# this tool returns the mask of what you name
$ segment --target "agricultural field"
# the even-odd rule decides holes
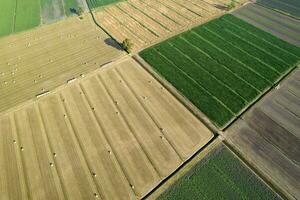
[[[122,2],[109,6],[105,7],[99,11],[94,12],[99,24],[105,29],[120,43],[127,38],[133,42],[134,46],[133,51],[138,51],[146,47],[163,40],[196,24],[203,23],[215,17],[224,13],[224,5],[227,5],[231,1],[227,0],[178,0],[175,1],[171,0],[165,0],[161,1],[155,0],[127,0],[129,1]]]
[[[239,9],[235,10],[232,14],[255,26],[256,26],[280,38],[298,46],[300,46],[300,21],[274,11],[263,7],[256,4],[249,4]]]
[[[300,48],[292,45],[237,18],[232,15],[227,14],[217,19],[197,27],[145,50],[140,53],[140,56],[147,62],[161,75],[174,86],[179,92],[185,96],[197,107],[218,127],[223,129],[244,110],[283,76],[296,66],[300,59]]]
[[[280,199],[277,195],[243,164],[225,147],[221,146],[216,149],[201,161],[184,176],[162,194],[157,200],[165,200],[194,199],[192,200],[201,199],[276,199]]]
[[[49,25],[30,31],[5,37],[0,39],[0,112],[4,111],[27,100],[34,98],[39,94],[51,90],[56,87],[65,83],[69,80],[98,68],[105,63],[112,61],[124,55],[124,52],[119,49],[115,42],[95,25],[88,14],[81,21],[77,18],[72,18]]]
[[[280,12],[285,14],[290,15],[299,19],[300,19],[300,2],[297,0],[283,0],[285,1],[279,0],[257,0],[256,3],[263,6]]]
[[[1,199],[66,199],[93,199],[97,197],[104,200],[119,199],[140,199],[169,175],[191,156],[213,138],[213,134],[167,90],[130,57],[124,58],[105,68],[98,69],[84,78],[57,89],[50,94],[16,109],[0,117],[0,150],[1,176],[0,195]]]
[[[91,8],[96,8],[104,6],[115,3],[122,1],[126,1],[124,0],[87,0]]]
[[[250,162],[255,167],[287,196],[291,199],[300,199],[299,183],[300,177],[300,69],[296,69],[287,79],[258,103],[248,112],[243,116],[243,120],[240,120],[226,132],[226,140],[235,148],[240,152],[242,156]]]
[[[38,26],[42,24],[47,24],[64,18],[71,15],[75,15],[71,11],[71,9],[77,9],[81,6],[85,11],[88,8],[85,0],[26,0],[21,1],[15,0],[1,0],[0,5],[0,37],[14,33],[30,29]]]

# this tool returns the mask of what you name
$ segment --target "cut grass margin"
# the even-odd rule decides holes
[[[299,54],[300,49],[231,15],[225,15],[219,18],[174,37],[141,52],[140,56],[147,62],[160,74],[174,86],[208,117],[218,128],[223,129],[262,95],[295,67],[299,62],[300,55]]]

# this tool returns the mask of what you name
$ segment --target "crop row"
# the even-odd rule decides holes
[[[299,49],[252,26],[230,15],[225,16],[212,21],[166,41],[140,53],[140,55],[189,99],[220,128],[224,127],[239,114],[260,95],[297,64],[299,58],[298,53]],[[203,95],[197,96],[196,89],[203,91]],[[184,85],[178,82],[179,77],[184,79]],[[235,26],[234,21],[240,22]],[[209,96],[202,98],[205,93]],[[174,75],[169,75],[171,70]],[[250,31],[247,32],[249,26]]]

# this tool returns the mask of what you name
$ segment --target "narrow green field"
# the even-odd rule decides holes
[[[16,17],[15,26],[14,32],[17,32],[25,30],[38,26],[40,23],[40,1],[38,0],[23,0],[21,1],[17,1]]]
[[[154,69],[168,80],[172,84],[220,128],[224,128],[248,106],[298,63],[300,56],[300,49],[261,30],[231,15],[226,15],[218,19],[214,20],[145,50],[140,53],[141,57],[146,61],[153,66]]]
[[[88,2],[91,7],[91,8],[95,8],[100,7],[114,3],[121,2],[119,1],[124,1],[122,0],[88,0]]]
[[[178,200],[191,199],[195,200],[200,199],[255,199],[263,199],[281,199],[259,179],[246,167],[225,147],[221,147],[210,154],[199,163],[183,177],[180,179],[157,199],[160,200]]]
[[[12,0],[6,1],[1,0],[0,3],[0,37],[12,33],[14,28],[14,20],[15,22],[14,15],[16,7],[16,0]]]

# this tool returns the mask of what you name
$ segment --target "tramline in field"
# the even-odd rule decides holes
[[[181,165],[185,161],[213,138],[213,134],[168,91],[139,65],[131,58],[125,58],[107,68],[103,68],[89,75],[83,79],[72,83],[68,86],[63,87],[40,99],[29,103],[0,117],[0,148],[1,178],[0,194],[3,199],[22,199],[28,196],[32,199],[92,199],[96,197],[109,200],[114,199],[140,199],[156,186]]]
[[[261,30],[231,15],[225,15],[225,16],[207,23],[152,47],[141,52],[140,55],[149,63],[184,95],[216,124],[219,128],[223,128],[246,108],[256,99],[275,83],[284,75],[294,68],[299,61],[300,55],[300,49]]]

